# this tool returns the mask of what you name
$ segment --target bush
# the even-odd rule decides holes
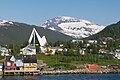
[[[54,67],[58,67],[56,68],[60,67],[64,67],[65,70],[71,70],[76,69],[76,67],[72,65],[68,64],[56,64],[52,66]]]
[[[68,50],[69,51],[62,53],[66,56],[74,56],[74,53],[72,49]]]

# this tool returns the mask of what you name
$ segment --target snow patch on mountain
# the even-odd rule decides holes
[[[71,36],[75,38],[84,38],[97,33],[105,28],[104,26],[100,26],[93,23],[87,20],[79,19],[71,17],[61,16],[60,17],[56,17],[52,19],[48,20],[44,23],[45,24],[40,25],[46,29],[47,27],[47,29],[51,29],[51,30],[60,32],[67,35]]]
[[[0,20],[0,26],[8,25],[13,24],[13,22],[6,20]]]

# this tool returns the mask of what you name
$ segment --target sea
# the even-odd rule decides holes
[[[47,75],[33,76],[5,76],[3,77],[1,76],[0,80],[120,80],[120,74],[65,74],[63,75]]]

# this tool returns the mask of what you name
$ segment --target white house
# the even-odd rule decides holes
[[[115,53],[114,58],[120,59],[120,49],[116,49]]]
[[[27,55],[36,55],[36,50],[35,46],[28,44],[30,45],[28,45],[24,48],[20,49],[20,54]]]
[[[72,40],[72,42],[79,42],[83,43],[83,40]]]
[[[3,69],[3,63],[0,63],[0,73]]]
[[[1,56],[8,56],[9,54],[9,52],[7,48],[3,47],[0,46],[0,52]]]
[[[88,43],[93,44],[97,44],[97,40],[88,40]]]
[[[85,50],[87,49],[83,48],[81,49],[80,47],[79,52],[81,55],[85,55]]]
[[[115,58],[120,59],[120,53],[115,53],[114,59]]]

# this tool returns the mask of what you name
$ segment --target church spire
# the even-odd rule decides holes
[[[33,43],[35,46],[35,38],[36,40],[35,36],[36,36],[41,47],[42,46],[46,46],[44,45],[48,42],[47,41],[45,37],[44,35],[42,39],[35,28],[33,28],[32,32],[28,41],[29,44],[31,44],[33,38]]]

